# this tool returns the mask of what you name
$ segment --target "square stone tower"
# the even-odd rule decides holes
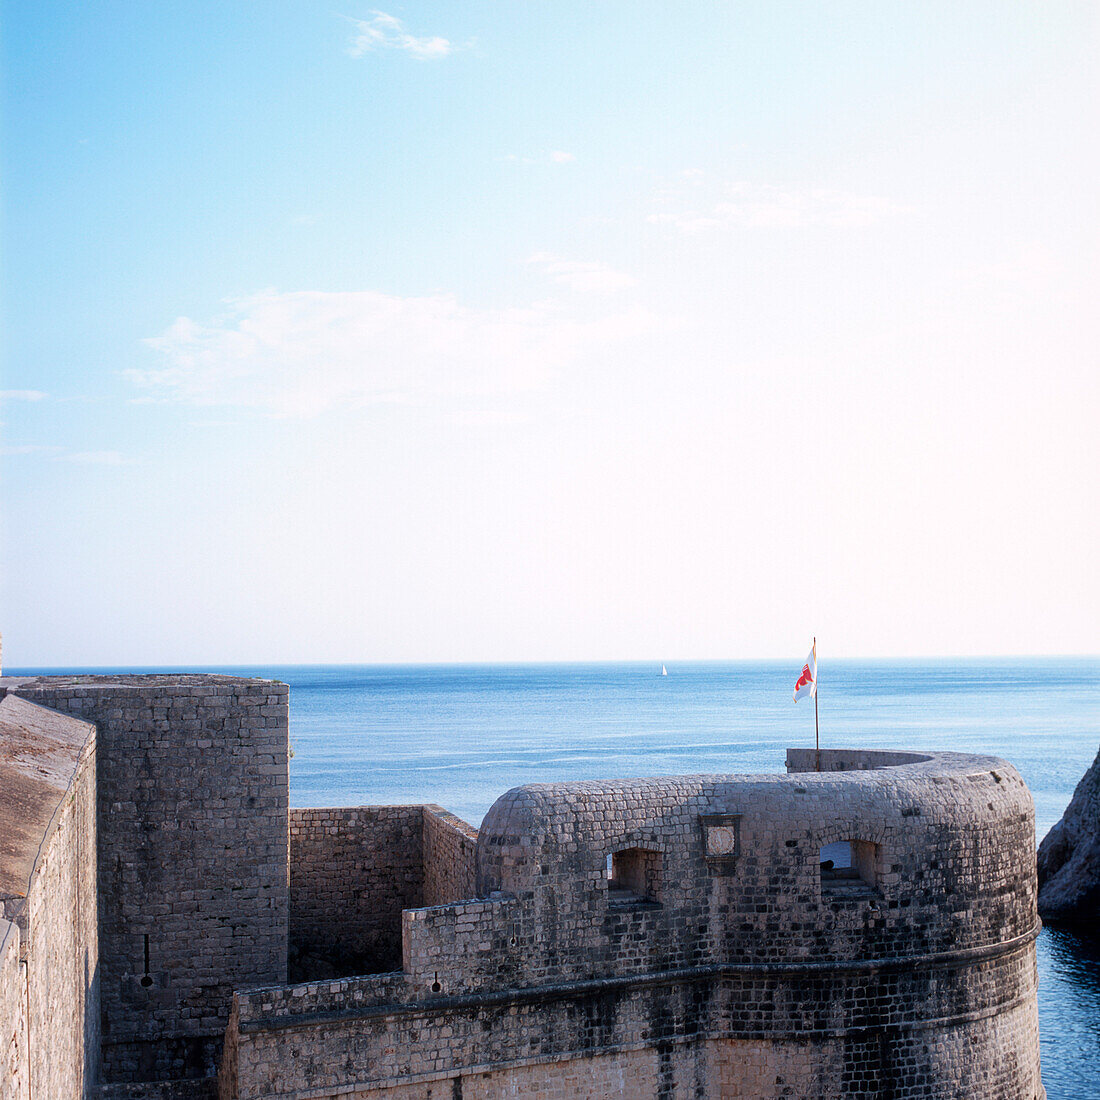
[[[32,701],[96,724],[100,989],[102,1006],[103,1079],[106,1083],[211,1076],[220,1049],[234,989],[286,981],[288,881],[288,687],[272,681],[204,675],[9,677],[7,689]]]

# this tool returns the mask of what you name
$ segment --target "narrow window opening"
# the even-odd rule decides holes
[[[140,984],[145,988],[149,988],[153,983],[153,979],[150,973],[150,938],[148,934],[144,934],[144,973],[140,980]]]
[[[843,897],[875,896],[878,885],[878,844],[857,840],[845,840],[825,845],[820,850],[820,878],[823,893]]]
[[[661,852],[635,847],[611,853],[607,858],[607,868],[609,903],[617,905],[636,905],[640,904],[659,905],[661,901]]]

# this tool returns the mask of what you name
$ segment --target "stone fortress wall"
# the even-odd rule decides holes
[[[96,823],[96,738],[93,726],[7,696],[0,701],[0,902],[4,906],[0,927],[0,1099],[90,1096],[98,1082],[100,970],[97,956]]]
[[[10,685],[9,694],[96,725],[100,995],[102,1019],[102,1073],[106,1082],[212,1075],[235,989],[245,985],[285,981],[287,949],[287,687],[265,681],[203,676],[45,677]]]
[[[6,707],[70,724],[72,780],[51,788],[77,828],[28,826],[24,849],[49,833],[37,897],[30,877],[31,949],[0,943],[0,1038],[13,1068],[0,1096],[173,1100],[279,1098],[286,1100],[437,1100],[441,1097],[937,1097],[1041,1098],[1035,988],[1035,863],[1031,798],[1012,766],[987,757],[844,752],[788,752],[788,776],[710,776],[520,787],[500,797],[478,831],[436,806],[288,809],[286,686],[220,676],[0,679],[0,737]],[[24,1089],[67,1008],[80,1001],[79,1029],[58,1037],[55,1083]],[[823,847],[842,842],[853,866],[823,866]],[[68,960],[63,981],[40,968]]]
[[[751,1096],[1040,1097],[1034,956],[1034,844],[1030,796],[1013,768],[989,757],[823,752],[821,773],[806,770],[815,758],[792,750],[789,776],[702,777],[522,787],[501,797],[485,819],[477,842],[477,898],[403,912],[403,963],[401,973],[238,993],[229,1032],[233,1075],[226,1096],[425,1098],[439,1096],[570,1095],[588,1073],[593,1096]],[[822,881],[821,847],[847,839],[873,850],[863,878]],[[651,864],[629,891],[607,879],[607,856],[639,852],[626,865]]]
[[[292,974],[323,970],[334,974],[377,973],[400,969],[402,953],[402,911],[474,895],[476,830],[437,805],[383,807],[290,809],[289,948]]]

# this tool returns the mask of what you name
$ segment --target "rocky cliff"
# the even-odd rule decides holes
[[[1100,913],[1100,752],[1079,783],[1063,816],[1042,841],[1038,853],[1039,913],[1045,920],[1068,921],[1095,920]]]

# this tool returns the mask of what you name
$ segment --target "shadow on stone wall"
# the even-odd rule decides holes
[[[449,903],[473,896],[478,831],[435,804],[406,806],[290,809],[288,941],[288,980],[293,983],[395,972],[402,969],[402,911]]]
[[[293,984],[339,978],[396,972],[401,970],[401,959],[400,946],[396,951],[372,950],[346,950],[337,945],[327,950],[314,944],[302,947],[292,944],[288,950],[288,983]]]

